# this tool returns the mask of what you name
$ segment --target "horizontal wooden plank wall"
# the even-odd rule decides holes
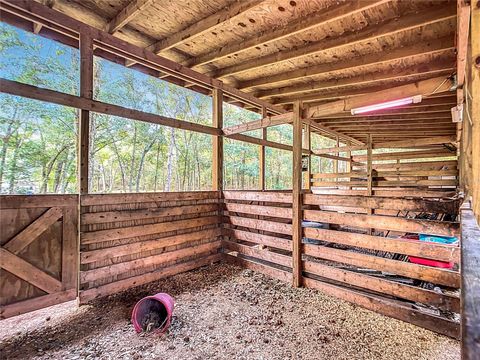
[[[75,299],[77,295],[78,253],[78,195],[1,195],[0,200],[0,266],[0,318],[3,319]]]
[[[460,310],[460,299],[457,290],[460,286],[460,275],[458,269],[460,258],[460,248],[453,246],[422,242],[399,238],[406,232],[456,236],[460,234],[459,224],[454,222],[423,220],[392,216],[401,211],[410,211],[414,213],[445,213],[454,214],[458,212],[460,200],[444,199],[413,199],[371,196],[331,195],[303,194],[303,212],[304,226],[313,221],[325,224],[324,228],[304,227],[302,250],[304,286],[314,288],[364,307],[429,329],[455,338],[459,338],[459,324],[456,317]],[[224,191],[224,210],[225,218],[223,248],[225,260],[287,282],[292,282],[291,193],[231,191]],[[416,264],[408,261],[407,256],[413,256],[455,263],[454,270],[444,269]],[[390,231],[388,238],[383,230],[369,235],[366,229],[373,228]],[[374,208],[374,215],[365,215],[364,208]]]
[[[292,216],[292,192],[224,191],[224,235],[223,246],[226,260],[285,281],[291,282],[292,276],[291,272],[292,264],[292,228],[291,224]]]
[[[86,195],[81,197],[81,244],[80,261],[81,265],[80,278],[80,303],[85,303],[99,297],[111,294],[167,276],[186,271],[220,260],[219,248],[221,247],[221,217],[219,213],[219,192],[207,191],[203,192],[168,193],[149,193],[102,195]]]
[[[421,148],[414,148],[393,152],[376,153],[372,155],[372,185],[373,195],[401,197],[405,196],[420,197],[445,197],[454,195],[458,182],[458,164],[456,150],[444,147],[427,149]],[[340,173],[320,173],[312,174],[312,185],[314,193],[353,195],[367,195],[368,178],[367,173],[367,155],[354,155],[350,157],[351,171]]]

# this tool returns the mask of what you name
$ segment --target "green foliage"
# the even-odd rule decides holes
[[[89,189],[92,193],[125,192],[209,190],[212,183],[212,136],[90,112]],[[0,137],[2,141],[0,152],[0,193],[21,194],[46,193],[75,193],[77,189],[77,136],[79,117],[78,110],[13,96],[0,94]],[[94,59],[94,98],[107,103],[206,125],[212,125],[212,99],[206,96],[99,58]],[[0,27],[1,77],[75,95],[79,93],[79,54],[77,50],[3,24]],[[257,189],[259,185],[259,146],[227,139],[224,146],[225,172],[225,187],[231,189]],[[291,188],[292,153],[266,148],[266,184],[269,189]],[[260,119],[261,115],[224,103],[224,127]],[[291,143],[292,133],[290,124],[269,129],[267,138],[284,143]],[[255,130],[245,134],[260,138],[263,130]]]

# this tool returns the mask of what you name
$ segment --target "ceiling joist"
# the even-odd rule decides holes
[[[249,50],[253,50],[257,47],[292,36],[340,19],[382,4],[388,2],[388,0],[357,0],[347,2],[335,7],[321,10],[314,13],[307,17],[303,17],[284,26],[279,26],[273,30],[269,29],[261,32],[243,41],[231,44],[197,57],[188,62],[187,65],[191,67],[195,67],[219,60],[232,55]]]
[[[444,73],[453,72],[455,60],[446,58],[427,64],[420,64],[414,67],[397,70],[393,70],[388,72],[378,72],[358,75],[351,77],[321,81],[316,81],[306,84],[294,85],[285,87],[262,91],[255,93],[256,97],[268,99],[269,98],[300,93],[304,94],[309,92],[348,86],[361,85],[373,83],[380,81],[395,80],[411,77],[413,75],[421,76],[436,75],[439,73]]]
[[[271,54],[220,69],[214,72],[213,76],[217,78],[221,78],[232,75],[261,68],[282,62],[295,60],[304,57],[329,50],[352,45],[372,40],[427,25],[455,18],[455,12],[450,5],[431,11],[423,11],[416,14],[406,15],[398,19],[390,19],[379,25],[368,26],[358,31],[354,31],[340,35],[340,36],[322,40],[305,46]]]
[[[352,108],[369,105],[381,102],[389,101],[401,98],[418,95],[428,96],[437,92],[444,92],[449,90],[453,87],[453,82],[451,78],[441,77],[437,77],[404,85],[360,96],[353,97],[308,108],[306,114],[306,118],[325,116],[351,110]]]
[[[121,10],[106,26],[106,31],[113,34],[119,30],[123,27],[129,22],[139,15],[141,11],[153,3],[154,0],[132,0],[128,5]]]
[[[240,0],[224,8],[218,12],[204,18],[196,21],[192,24],[184,29],[175,33],[170,36],[158,41],[147,48],[149,50],[159,54],[161,52],[182,44],[211,30],[215,27],[227,21],[229,21],[240,15],[250,9],[260,4],[264,0]]]
[[[260,86],[269,85],[297,80],[322,74],[331,73],[348,70],[355,70],[359,68],[364,68],[373,67],[380,64],[385,64],[391,62],[397,62],[403,60],[411,60],[414,58],[441,53],[450,52],[453,54],[454,49],[453,38],[448,36],[423,43],[391,50],[392,51],[368,54],[346,60],[319,64],[301,68],[277,74],[241,82],[238,84],[238,88],[244,90]]]

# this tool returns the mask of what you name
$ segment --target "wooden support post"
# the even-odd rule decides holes
[[[373,192],[373,185],[372,187],[373,178],[372,169],[373,171],[372,162],[372,136],[373,135],[369,134],[367,140],[367,194],[368,196],[372,196]],[[367,214],[370,215],[374,212],[373,211],[371,208],[367,209]],[[373,229],[369,229],[368,234],[372,234]]]
[[[304,175],[305,188],[306,190],[310,190],[311,186],[311,173],[312,175],[311,166],[311,152],[310,154],[311,148],[311,128],[309,124],[305,124],[305,126],[303,134],[303,147],[308,150],[308,170],[303,173]]]
[[[266,187],[265,182],[265,146],[261,144],[259,151],[259,164],[260,168],[259,170],[260,182],[259,186],[262,191],[264,191]],[[267,128],[262,128],[262,136],[263,140],[267,140]],[[267,113],[267,109],[264,107],[262,107],[262,118],[266,118],[268,114]]]
[[[90,111],[81,109],[80,112],[80,119],[78,135],[78,156],[79,190],[79,194],[87,194],[89,191],[89,146]],[[82,33],[80,36],[80,68],[80,96],[85,98],[92,99],[93,97],[93,41],[91,36],[87,33]]]
[[[352,170],[351,162],[352,160],[352,156],[351,149],[348,149],[346,158],[347,157],[350,158],[350,162],[347,162],[346,165],[346,173],[350,173]],[[346,144],[347,147],[350,147],[352,143],[348,142]],[[349,190],[351,190],[351,187],[349,186],[346,188]],[[350,177],[348,180],[349,182],[352,181]]]
[[[473,176],[471,185],[473,202],[472,203],[472,208],[478,222],[480,223],[480,40],[478,35],[480,32],[480,1],[471,1],[471,53],[472,57],[471,62],[471,79],[469,88],[471,89],[471,113],[472,125],[471,129],[472,159],[472,172]]]
[[[223,191],[223,135],[215,135],[213,141],[213,151],[212,174],[212,187],[214,191]],[[213,126],[218,129],[222,129],[223,125],[223,90],[215,88],[212,92],[213,108]]]
[[[292,264],[292,272],[293,286],[298,287],[302,285],[302,257],[301,253],[302,233],[302,121],[301,117],[302,111],[302,104],[297,100],[294,104],[293,115],[294,119],[293,122],[293,180],[292,219],[292,238],[293,248],[292,255],[293,259]]]
[[[333,173],[338,173],[339,171],[338,160],[334,160],[333,165]],[[340,137],[336,136],[336,146],[339,147],[339,138]],[[336,156],[339,156],[339,152],[337,152],[333,154]]]

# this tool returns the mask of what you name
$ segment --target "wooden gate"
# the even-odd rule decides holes
[[[78,195],[47,195],[17,196],[0,196],[0,266],[0,318],[6,318],[74,299],[77,297],[78,266]]]

